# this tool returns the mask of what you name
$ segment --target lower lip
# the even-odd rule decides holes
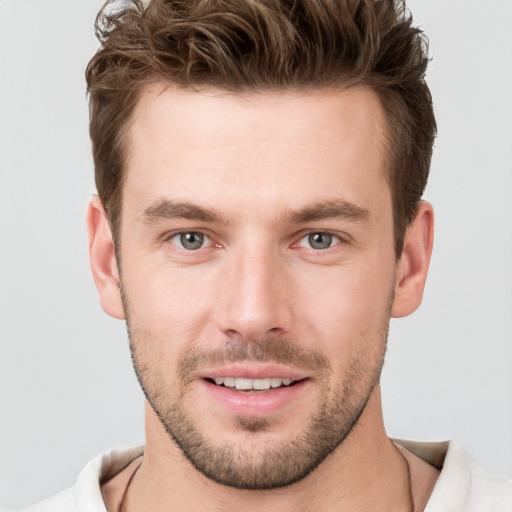
[[[267,391],[250,392],[236,391],[226,387],[216,385],[207,380],[203,379],[202,382],[208,392],[215,402],[239,416],[253,417],[257,418],[266,417],[275,414],[290,405],[297,399],[299,394],[307,387],[308,380],[306,379],[289,386],[283,386],[279,388],[272,388]]]

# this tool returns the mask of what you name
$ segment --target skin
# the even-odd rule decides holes
[[[127,496],[127,510],[290,510],[422,510],[438,475],[435,470],[388,440],[384,430],[378,381],[384,353],[390,316],[404,316],[413,312],[421,302],[432,247],[433,217],[431,205],[422,202],[415,220],[407,230],[403,254],[397,262],[394,252],[391,194],[386,180],[384,118],[378,98],[368,89],[352,89],[329,94],[276,93],[237,97],[214,90],[191,92],[156,84],[142,93],[129,130],[130,145],[123,191],[120,254],[121,279],[106,215],[97,197],[92,200],[88,215],[89,241],[92,269],[103,309],[114,318],[128,318],[136,370],[152,406],[146,405],[146,453]],[[251,491],[217,483],[203,469],[199,472],[168,434],[177,419],[169,411],[178,409],[211,451],[227,447],[244,462],[237,472],[260,468],[269,455],[302,438],[323,410],[336,426],[346,421],[349,427],[330,454],[306,476],[291,485],[264,491]],[[225,370],[229,346],[245,347],[247,358],[240,363],[242,371],[294,372],[303,381],[283,403],[271,410],[226,408],[212,396],[203,378]],[[328,370],[269,352],[279,362],[278,369],[254,357],[270,343],[326,361]],[[135,462],[102,488],[108,510],[117,510],[129,477],[136,469]],[[205,234],[205,244],[195,251],[180,246],[182,232]],[[325,248],[311,247],[310,234],[332,233],[332,244]],[[194,368],[183,366],[193,354],[198,355]],[[197,207],[214,215],[197,215]],[[223,356],[211,359],[212,351]]]

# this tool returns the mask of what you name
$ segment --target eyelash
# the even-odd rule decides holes
[[[181,251],[193,253],[202,249],[207,249],[213,246],[220,248],[223,246],[217,243],[206,233],[200,230],[185,230],[183,231],[174,232],[165,237],[164,241],[170,243],[175,246]],[[323,252],[336,246],[343,243],[347,243],[347,240],[338,234],[328,231],[309,231],[308,233],[302,234],[298,240],[292,244],[291,248],[300,247],[317,252]],[[183,239],[178,242],[172,242],[177,237],[182,237],[185,235],[199,235],[203,237],[202,245],[194,249],[183,247]],[[320,248],[311,247],[311,237],[319,235],[329,238],[327,240],[331,242],[328,247]],[[302,246],[301,241],[308,240],[309,247]],[[209,242],[206,246],[202,246],[205,242]]]
[[[213,245],[220,247],[220,244],[215,243],[213,239],[206,233],[200,230],[186,230],[182,231],[174,232],[165,237],[165,241],[168,242],[177,247],[181,250],[187,252],[194,252],[211,247]],[[206,247],[202,246],[195,249],[191,249],[184,247],[182,242],[178,243],[171,241],[177,237],[181,237],[185,235],[199,235],[204,237],[203,243],[209,241]]]
[[[300,245],[303,240],[308,240],[309,246],[304,248],[312,250],[321,252],[326,251],[339,244],[345,242],[345,241],[341,236],[336,234],[329,231],[311,231],[301,237],[292,247],[304,247]],[[316,248],[311,246],[311,237],[318,236],[316,235],[320,235],[324,237],[328,237],[332,243],[327,247],[321,248]]]

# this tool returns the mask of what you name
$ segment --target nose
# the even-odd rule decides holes
[[[293,277],[284,260],[270,250],[263,249],[253,250],[243,248],[225,262],[225,270],[222,275],[219,285],[218,322],[218,327],[228,338],[241,337],[249,341],[259,342],[270,334],[277,335],[283,335],[289,332],[293,323]]]

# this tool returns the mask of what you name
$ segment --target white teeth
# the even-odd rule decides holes
[[[282,379],[278,378],[262,379],[249,379],[225,377],[216,377],[214,380],[215,384],[220,386],[223,385],[226,387],[234,388],[238,390],[267,390],[271,388],[277,388],[283,386],[288,386],[293,382],[292,379],[286,378]]]
[[[282,382],[282,379],[278,379],[274,378],[269,380],[272,388],[276,388],[281,386]]]
[[[241,390],[248,390],[252,389],[252,380],[248,379],[238,378],[235,381],[235,388]]]
[[[252,383],[252,388],[256,390],[266,390],[270,388],[271,386],[270,379],[254,379]]]

